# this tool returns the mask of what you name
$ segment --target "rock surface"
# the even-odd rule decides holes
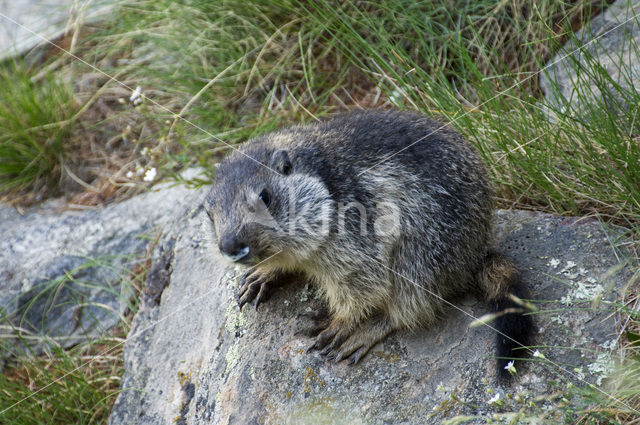
[[[548,361],[537,357],[533,366],[519,366],[517,383],[511,388],[497,388],[494,384],[494,333],[486,326],[469,328],[471,320],[488,312],[484,304],[472,298],[458,303],[462,310],[450,309],[437,326],[413,334],[397,333],[378,345],[356,366],[328,363],[318,353],[305,354],[312,340],[294,335],[300,321],[299,314],[319,306],[313,290],[303,283],[278,289],[258,310],[249,305],[240,313],[234,295],[241,270],[225,267],[207,241],[208,223],[203,210],[184,212],[163,239],[156,256],[168,284],[157,303],[148,303],[137,314],[125,348],[125,374],[120,395],[109,420],[112,425],[129,423],[144,424],[398,424],[439,423],[458,414],[477,416],[470,423],[485,423],[489,415],[496,411],[522,408],[513,398],[506,398],[505,390],[528,402],[550,390],[551,380],[579,385],[582,378],[595,383],[608,366],[605,355],[616,345],[616,317],[609,317],[603,302],[592,308],[593,298],[616,299],[629,274],[625,268],[610,276],[606,272],[619,263],[610,240],[597,222],[515,211],[497,212],[499,248],[517,260],[540,310],[536,318],[540,329],[537,341]],[[497,393],[501,394],[501,407],[488,402]],[[579,348],[545,348],[541,346]]]
[[[132,266],[145,253],[145,249],[184,206],[183,202],[192,202],[193,191],[181,186],[173,187],[162,186],[156,191],[146,193],[129,200],[97,210],[57,212],[53,202],[22,215],[12,208],[0,205],[0,318],[0,325],[6,325],[5,318],[10,319],[14,327],[22,328],[24,337],[45,335],[56,338],[66,347],[90,337],[94,337],[116,325],[128,305],[130,287],[125,283]]]
[[[607,8],[605,12],[592,19],[590,23],[575,34],[575,39],[568,42],[548,63],[545,71],[540,74],[540,84],[550,105],[561,111],[571,108],[575,115],[588,117],[590,103],[595,100],[601,105],[602,100],[613,112],[620,113],[628,110],[629,106],[624,99],[623,92],[636,90],[640,81],[640,1],[617,0]],[[578,62],[587,69],[594,69],[594,63],[598,64],[608,73],[615,84],[604,80],[596,71],[594,76],[584,72],[576,72]]]
[[[69,0],[0,0],[0,60],[19,55],[43,43],[43,38],[54,40],[71,28],[78,22],[85,22],[105,15],[114,9],[117,0],[91,0],[87,1]]]

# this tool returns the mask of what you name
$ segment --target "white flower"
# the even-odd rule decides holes
[[[133,177],[133,173],[132,171],[128,171],[126,174],[126,176],[129,180],[130,179]]]
[[[533,353],[533,357],[538,358],[544,359],[546,358],[539,350],[535,350]]]
[[[496,393],[492,398],[488,400],[489,405],[490,404],[494,404],[499,402],[498,401],[500,400],[500,393]]]
[[[146,171],[143,180],[146,182],[151,182],[155,180],[157,173],[156,169],[155,167]]]
[[[560,260],[555,258],[552,258],[550,261],[550,266],[554,268],[555,268],[560,264]]]
[[[135,105],[141,104],[142,100],[142,91],[141,86],[137,86],[135,90],[132,93],[129,100]]]
[[[517,373],[516,369],[514,365],[514,361],[510,361],[504,368],[506,370],[512,375],[514,375]]]

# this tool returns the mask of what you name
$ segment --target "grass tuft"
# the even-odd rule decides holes
[[[13,62],[0,67],[0,129],[0,192],[30,190],[35,192],[53,187],[60,176],[69,152],[66,143],[74,124],[69,120],[79,108],[75,99],[72,85],[52,75],[47,75],[36,82],[22,64]]]
[[[97,424],[106,423],[113,404],[119,391],[120,378],[124,372],[122,346],[125,333],[121,330],[111,337],[100,339],[68,349],[64,349],[53,341],[49,341],[48,353],[38,356],[26,356],[10,362],[0,375],[0,388],[2,392],[0,399],[0,422],[8,424]]]

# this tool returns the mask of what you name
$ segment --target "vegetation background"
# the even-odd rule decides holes
[[[478,147],[490,168],[499,207],[531,209],[565,215],[589,216],[624,228],[630,241],[626,246],[637,263],[640,234],[640,134],[636,120],[640,111],[640,91],[612,79],[594,57],[570,61],[579,78],[574,98],[548,103],[538,84],[549,60],[588,21],[608,7],[610,0],[424,0],[336,1],[258,0],[121,0],[110,18],[88,25],[79,20],[69,33],[54,42],[69,53],[49,45],[0,66],[0,198],[22,209],[54,196],[65,196],[70,207],[82,208],[117,201],[138,193],[162,178],[180,180],[180,170],[199,165],[213,178],[213,164],[233,146],[253,136],[289,124],[316,120],[352,108],[396,108],[418,110],[451,123]],[[39,357],[20,352],[0,377],[0,423],[105,423],[116,395],[123,366],[121,344],[127,331],[127,320],[116,334],[65,351],[50,340],[51,349]],[[611,312],[628,316],[626,338],[619,344],[627,359],[609,380],[609,392],[640,410],[640,369],[637,292],[631,292]],[[563,388],[559,403],[567,423],[638,423],[640,416],[588,387]],[[612,110],[604,99],[590,99],[594,87],[615,91],[629,107],[624,111]],[[123,275],[122,279],[137,289],[144,283],[145,267]],[[36,389],[55,383],[14,409],[4,410]],[[590,103],[588,110],[576,108],[582,99]],[[204,185],[207,180],[191,180],[187,184]],[[625,77],[634,82],[630,69]]]

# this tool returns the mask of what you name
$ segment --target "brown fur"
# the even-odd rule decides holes
[[[329,308],[331,320],[324,323],[312,347],[337,360],[348,358],[355,363],[377,342],[396,329],[413,329],[433,323],[445,303],[460,294],[479,292],[496,308],[508,307],[509,292],[520,286],[515,267],[507,260],[488,251],[491,228],[491,192],[485,168],[476,150],[454,130],[424,116],[412,113],[371,111],[347,114],[324,123],[289,128],[254,139],[226,158],[218,168],[216,180],[205,203],[217,235],[218,246],[232,261],[255,266],[245,275],[240,292],[240,306],[253,299],[263,300],[268,285],[292,273],[301,273],[316,284]],[[527,341],[531,332],[531,321],[523,318],[508,337]],[[506,355],[512,355],[510,346],[505,345]]]

